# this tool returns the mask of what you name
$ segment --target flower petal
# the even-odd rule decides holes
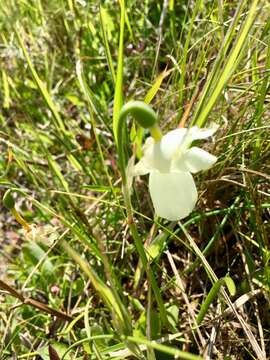
[[[160,144],[162,155],[163,153],[164,158],[170,161],[175,153],[176,153],[176,151],[180,149],[181,145],[185,138],[188,131],[188,129],[184,128],[172,130],[162,137],[161,142],[161,146]]]
[[[133,172],[134,176],[140,175],[144,175],[148,173],[153,170],[157,170],[165,173],[169,171],[170,167],[170,162],[165,158],[164,157],[161,151],[160,142],[156,143],[152,137],[148,137],[143,147],[143,154],[144,154],[142,158],[135,166]]]
[[[203,139],[207,138],[211,136],[217,131],[218,127],[217,125],[216,125],[211,128],[200,128],[196,126],[190,128],[189,131],[189,136],[191,137],[191,141]]]
[[[181,158],[180,158],[174,162],[174,167],[180,171],[184,171],[182,170],[188,171],[192,173],[195,173],[202,170],[206,170],[210,168],[217,160],[217,157],[212,155],[204,150],[197,147],[192,147],[183,154]]]
[[[155,142],[153,138],[151,136],[149,139],[148,137],[143,148],[144,155],[141,161],[143,161],[146,166],[150,169],[155,170],[157,170],[161,172],[168,172],[170,168],[170,162],[164,157],[162,152],[161,149],[161,142]]]
[[[135,166],[134,165],[130,171],[130,175],[133,176],[139,176],[148,174],[152,169],[147,162],[146,160],[145,162],[145,158],[142,158]]]
[[[200,128],[196,126],[195,126],[188,129],[187,128],[187,132],[181,144],[181,152],[180,154],[186,151],[190,146],[193,141],[196,140],[204,139],[213,135],[216,131],[218,127],[219,126],[212,126],[214,127],[208,129],[206,128]]]
[[[157,170],[163,173],[165,173],[169,172],[170,168],[170,161],[164,157],[164,155],[161,149],[161,142],[157,142],[159,143],[155,143],[153,149],[153,162],[152,160],[153,169]]]
[[[192,175],[187,172],[181,172],[161,173],[157,171],[153,171],[150,173],[149,184],[149,188],[155,211],[157,215],[168,220],[174,221],[179,220],[189,215],[193,209],[197,200],[197,190]]]
[[[145,142],[142,148],[143,152],[143,156],[140,161],[136,164],[133,170],[133,175],[136,176],[148,174],[149,172],[155,168],[154,160],[155,158],[154,154],[155,152],[155,145],[156,145],[153,138],[152,137],[148,137]]]

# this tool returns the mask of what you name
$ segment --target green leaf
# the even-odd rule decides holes
[[[171,325],[174,330],[175,328],[175,332],[177,332],[177,327],[179,320],[179,306],[178,306],[174,304],[167,308],[168,320]]]
[[[112,38],[112,32],[114,29],[114,24],[112,18],[106,8],[105,8],[100,5],[100,20],[102,32],[103,40],[105,46],[105,50],[108,64],[114,84],[116,81],[116,77],[113,65],[112,57],[109,45],[109,42]]]
[[[214,301],[220,290],[221,286],[226,285],[232,297],[236,292],[236,288],[232,278],[228,277],[224,277],[224,278],[219,279],[212,287],[205,300],[201,306],[199,313],[196,320],[197,324],[200,325],[204,318],[211,304]]]
[[[236,287],[234,282],[231,277],[224,277],[223,280],[225,283],[229,291],[231,296],[234,296],[236,293]]]
[[[51,346],[60,358],[64,355],[68,348],[69,347],[65,344],[57,342],[53,342],[51,345]],[[51,354],[48,345],[46,345],[43,347],[38,349],[38,351],[37,351],[42,360],[56,360],[56,356],[55,358],[51,357]],[[72,354],[67,354],[65,357],[66,360],[71,360],[72,358]]]
[[[166,246],[166,241],[168,237],[169,234],[167,232],[163,232],[159,234],[154,238],[154,239],[149,245],[146,249],[148,256],[151,260],[152,261],[153,261],[162,254],[163,251],[165,246]]]
[[[39,262],[41,262],[41,272],[44,277],[53,277],[55,276],[54,271],[55,273],[55,269],[52,263],[49,259],[48,256],[44,250],[35,242],[32,241],[25,244],[24,249],[24,256],[34,265],[35,265]]]
[[[206,121],[209,114],[216,102],[218,98],[243,56],[245,47],[251,28],[259,10],[257,8],[258,0],[254,0],[251,4],[248,14],[237,34],[237,37],[233,45],[233,35],[235,34],[241,14],[240,12],[243,2],[239,5],[238,10],[235,15],[235,19],[227,33],[216,61],[212,71],[201,95],[200,100],[196,108],[192,123],[194,123],[200,127],[202,127]],[[224,66],[222,61],[226,52],[230,48],[230,53],[224,60]]]
[[[125,1],[123,0],[119,0],[121,12],[120,19],[120,34],[119,39],[118,60],[115,90],[114,97],[113,120],[113,129],[114,135],[116,142],[117,145],[118,143],[118,138],[117,134],[119,115],[121,108],[123,104],[123,94],[122,90],[123,84],[123,55],[124,39],[125,17]]]
[[[147,93],[144,99],[144,101],[146,104],[150,104],[150,103],[153,99],[159,90],[161,85],[163,81],[173,70],[174,69],[166,70],[166,69],[160,74],[159,74],[154,83]]]
[[[16,35],[20,46],[23,52],[25,58],[30,70],[32,76],[39,90],[42,95],[52,114],[54,119],[56,128],[57,128],[61,134],[61,132],[65,133],[65,128],[64,124],[56,107],[53,101],[51,96],[48,91],[44,83],[40,78],[37,73],[33,65],[20,34],[22,32],[22,28],[20,27],[16,27],[15,30]]]

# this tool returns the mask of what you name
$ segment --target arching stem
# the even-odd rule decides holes
[[[124,137],[126,126],[126,119],[129,114],[133,116],[139,124],[145,127],[149,127],[152,135],[156,141],[160,140],[162,135],[157,123],[157,116],[149,106],[142,102],[136,101],[124,105],[120,112],[119,117],[117,131],[119,162],[122,177],[124,201],[125,203],[127,215],[127,221],[138,252],[144,269],[148,277],[159,308],[161,319],[164,325],[169,325],[165,308],[158,285],[151,268],[146,255],[143,243],[137,230],[133,217],[133,212],[129,190],[127,182],[126,167],[126,160],[124,148]]]

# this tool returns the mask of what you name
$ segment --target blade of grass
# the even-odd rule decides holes
[[[22,28],[17,24],[17,25],[14,29],[16,35],[20,46],[23,52],[25,58],[28,65],[33,78],[37,84],[38,88],[44,99],[53,116],[54,122],[56,127],[61,134],[61,132],[65,133],[66,129],[64,124],[54,103],[45,85],[40,78],[37,73],[33,65],[20,34],[22,32]]]
[[[123,83],[123,54],[124,40],[125,18],[125,0],[119,0],[120,8],[121,12],[120,17],[120,33],[119,38],[118,59],[116,81],[114,97],[113,118],[113,129],[114,135],[116,142],[117,145],[118,143],[118,139],[117,132],[119,116],[120,110],[123,104],[123,89],[122,91]]]
[[[150,348],[157,350],[165,354],[173,356],[180,359],[187,360],[203,360],[202,356],[192,354],[184,351],[182,351],[170,346],[161,344],[160,342],[165,339],[162,338],[161,341],[150,341],[144,338],[140,337],[131,336],[125,337],[122,336],[121,338],[123,342],[124,341],[129,340],[127,341],[132,342],[138,345],[140,344],[145,345]],[[63,355],[61,360],[64,360],[67,354],[73,349],[85,342],[101,339],[114,339],[115,336],[110,334],[106,334],[102,335],[91,336],[90,340],[89,338],[82,339],[72,344],[69,348]],[[119,355],[116,353],[114,357],[112,352],[110,353],[110,358],[117,357],[119,360]],[[179,336],[173,335],[168,337],[166,340],[170,341],[170,338],[178,338]],[[104,353],[108,353],[105,350]],[[131,354],[126,354],[129,355]]]
[[[173,70],[173,69],[168,70],[166,69],[160,74],[159,74],[151,87],[148,91],[144,99],[144,101],[146,104],[150,104],[153,99],[159,90],[161,85],[163,81]]]
[[[66,241],[62,239],[60,245],[67,253],[81,268],[87,275],[91,281],[94,287],[108,307],[112,313],[113,321],[116,329],[126,340],[128,334],[132,334],[132,326],[129,314],[127,308],[123,304],[120,299],[116,291],[106,285],[92,268],[87,262],[83,260],[79,253],[76,252]],[[134,354],[140,355],[139,349],[136,344],[134,345],[130,341],[125,341],[128,347],[132,352]]]
[[[238,313],[234,307],[232,302],[226,291],[221,287],[221,292],[228,305],[229,305],[242,327],[246,335],[249,340],[256,355],[260,359],[265,359],[264,355],[254,335],[242,317]],[[192,249],[195,253],[200,259],[204,266],[205,270],[213,284],[219,281],[216,275],[212,268],[193,239],[189,234],[180,221],[178,223],[185,236],[188,240]]]
[[[241,1],[238,5],[234,15],[233,19],[221,46],[221,48],[217,55],[213,68],[211,72],[208,77],[207,81],[200,96],[200,100],[198,104],[196,109],[202,110],[207,98],[211,92],[214,87],[214,83],[219,77],[219,71],[221,67],[224,60],[224,56],[226,53],[230,45],[234,35],[236,31],[237,25],[240,19],[241,14],[242,14],[245,2]],[[217,31],[219,27],[215,27],[212,31]]]
[[[173,70],[174,69],[167,70],[165,69],[162,73],[158,75],[155,81],[151,87],[148,91],[144,99],[144,102],[149,105],[158,92],[163,81]],[[138,126],[138,129],[137,129],[135,142],[136,146],[136,153],[138,158],[141,158],[142,154],[142,142],[143,138],[144,130],[142,127]]]
[[[258,94],[257,98],[255,111],[254,116],[254,121],[257,127],[263,126],[262,121],[262,115],[265,109],[264,108],[265,99],[268,92],[269,87],[268,82],[270,75],[269,71],[270,67],[270,36],[269,39],[266,57],[265,66],[264,78],[258,90]],[[256,159],[259,155],[260,151],[261,140],[259,135],[256,140],[255,147],[254,156]],[[270,24],[270,17],[267,25],[266,23],[267,28],[268,26],[269,28],[268,24]]]
[[[3,104],[3,108],[8,109],[9,109],[11,101],[10,97],[10,93],[9,86],[8,77],[5,70],[3,68],[2,71],[2,75],[3,87],[4,99]]]
[[[183,109],[183,104],[184,88],[185,84],[186,68],[187,59],[189,46],[191,38],[192,31],[194,30],[194,22],[198,12],[201,5],[201,1],[200,0],[196,0],[196,2],[192,11],[191,21],[190,22],[188,32],[183,51],[183,54],[181,60],[181,70],[179,86],[179,108],[178,118],[180,119],[182,115]]]
[[[89,110],[90,114],[90,118],[95,138],[97,144],[98,150],[103,167],[112,193],[114,196],[116,201],[119,203],[118,197],[117,197],[115,193],[113,184],[112,184],[110,175],[109,174],[107,166],[105,162],[104,155],[102,150],[99,136],[97,131],[96,130],[96,123],[94,115],[97,115],[97,111],[94,105],[93,99],[91,91],[87,85],[85,78],[82,71],[81,64],[80,60],[78,60],[76,64],[76,71],[81,91],[82,91],[86,98],[89,104],[90,109]]]
[[[131,24],[130,23],[127,11],[125,8],[125,21],[128,31],[129,32],[131,41],[134,42],[134,37]]]
[[[99,12],[100,16],[100,21],[102,33],[103,41],[104,43],[106,56],[108,64],[112,78],[114,85],[116,81],[116,77],[113,64],[112,57],[110,49],[107,35],[106,22],[106,18],[107,14],[102,6],[100,4],[100,8]]]
[[[138,337],[134,337],[128,336],[127,339],[128,340],[137,344],[144,344],[148,347],[159,351],[166,354],[174,356],[175,358],[179,358],[185,360],[203,360],[202,356],[192,354],[184,351],[182,351],[170,346],[164,345],[152,340],[152,341]]]
[[[199,312],[196,319],[197,325],[201,324],[206,314],[208,309],[213,302],[215,298],[218,294],[220,290],[223,285],[226,285],[229,291],[231,296],[234,296],[236,292],[236,288],[234,283],[232,279],[229,277],[225,277],[220,279],[212,286],[212,287],[205,300],[202,304]]]
[[[257,10],[258,0],[254,0],[252,3],[246,19],[245,20],[242,25],[236,40],[226,60],[224,67],[220,68],[218,72],[219,76],[214,78],[214,81],[208,82],[202,95],[201,101],[199,103],[196,109],[192,123],[194,123],[200,127],[202,127],[206,121],[209,114],[216,102],[219,96],[223,89],[226,85],[230,77],[236,68],[238,64],[244,53],[243,49],[244,50],[248,36],[252,26],[257,14]],[[225,39],[225,50],[229,45],[229,41],[226,40],[231,37],[231,33],[229,32]],[[207,102],[205,102],[206,94],[207,96],[210,88],[214,90],[212,90],[209,97],[207,98]],[[235,25],[231,27],[231,31],[233,34],[236,30]]]
[[[88,276],[96,290],[101,296],[109,308],[116,314],[117,318],[117,328],[120,324],[121,332],[126,333],[130,333],[132,328],[130,322],[129,316],[124,309],[124,305],[119,303],[119,299],[116,299],[112,291],[100,278],[87,262],[83,260],[79,253],[76,252],[63,238],[60,242],[60,245],[67,253],[80,267],[85,273]]]

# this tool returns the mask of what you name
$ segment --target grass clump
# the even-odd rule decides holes
[[[1,359],[59,359],[203,359],[267,359],[269,352],[268,330],[269,296],[269,85],[270,45],[268,12],[270,7],[267,1],[245,1],[127,2],[45,1],[13,1],[0,3],[1,50],[0,175],[0,192],[4,199],[1,210],[0,347]],[[149,134],[130,118],[121,128],[124,148],[119,150],[117,127],[122,106],[130,100],[145,100],[158,113],[159,123],[164,132],[179,127],[219,125],[213,140],[204,144],[205,149],[219,158],[211,170],[195,175],[200,197],[192,214],[180,222],[171,222],[155,217],[148,191],[146,177],[134,178],[132,185],[124,170],[127,159],[141,158],[143,142]]]

